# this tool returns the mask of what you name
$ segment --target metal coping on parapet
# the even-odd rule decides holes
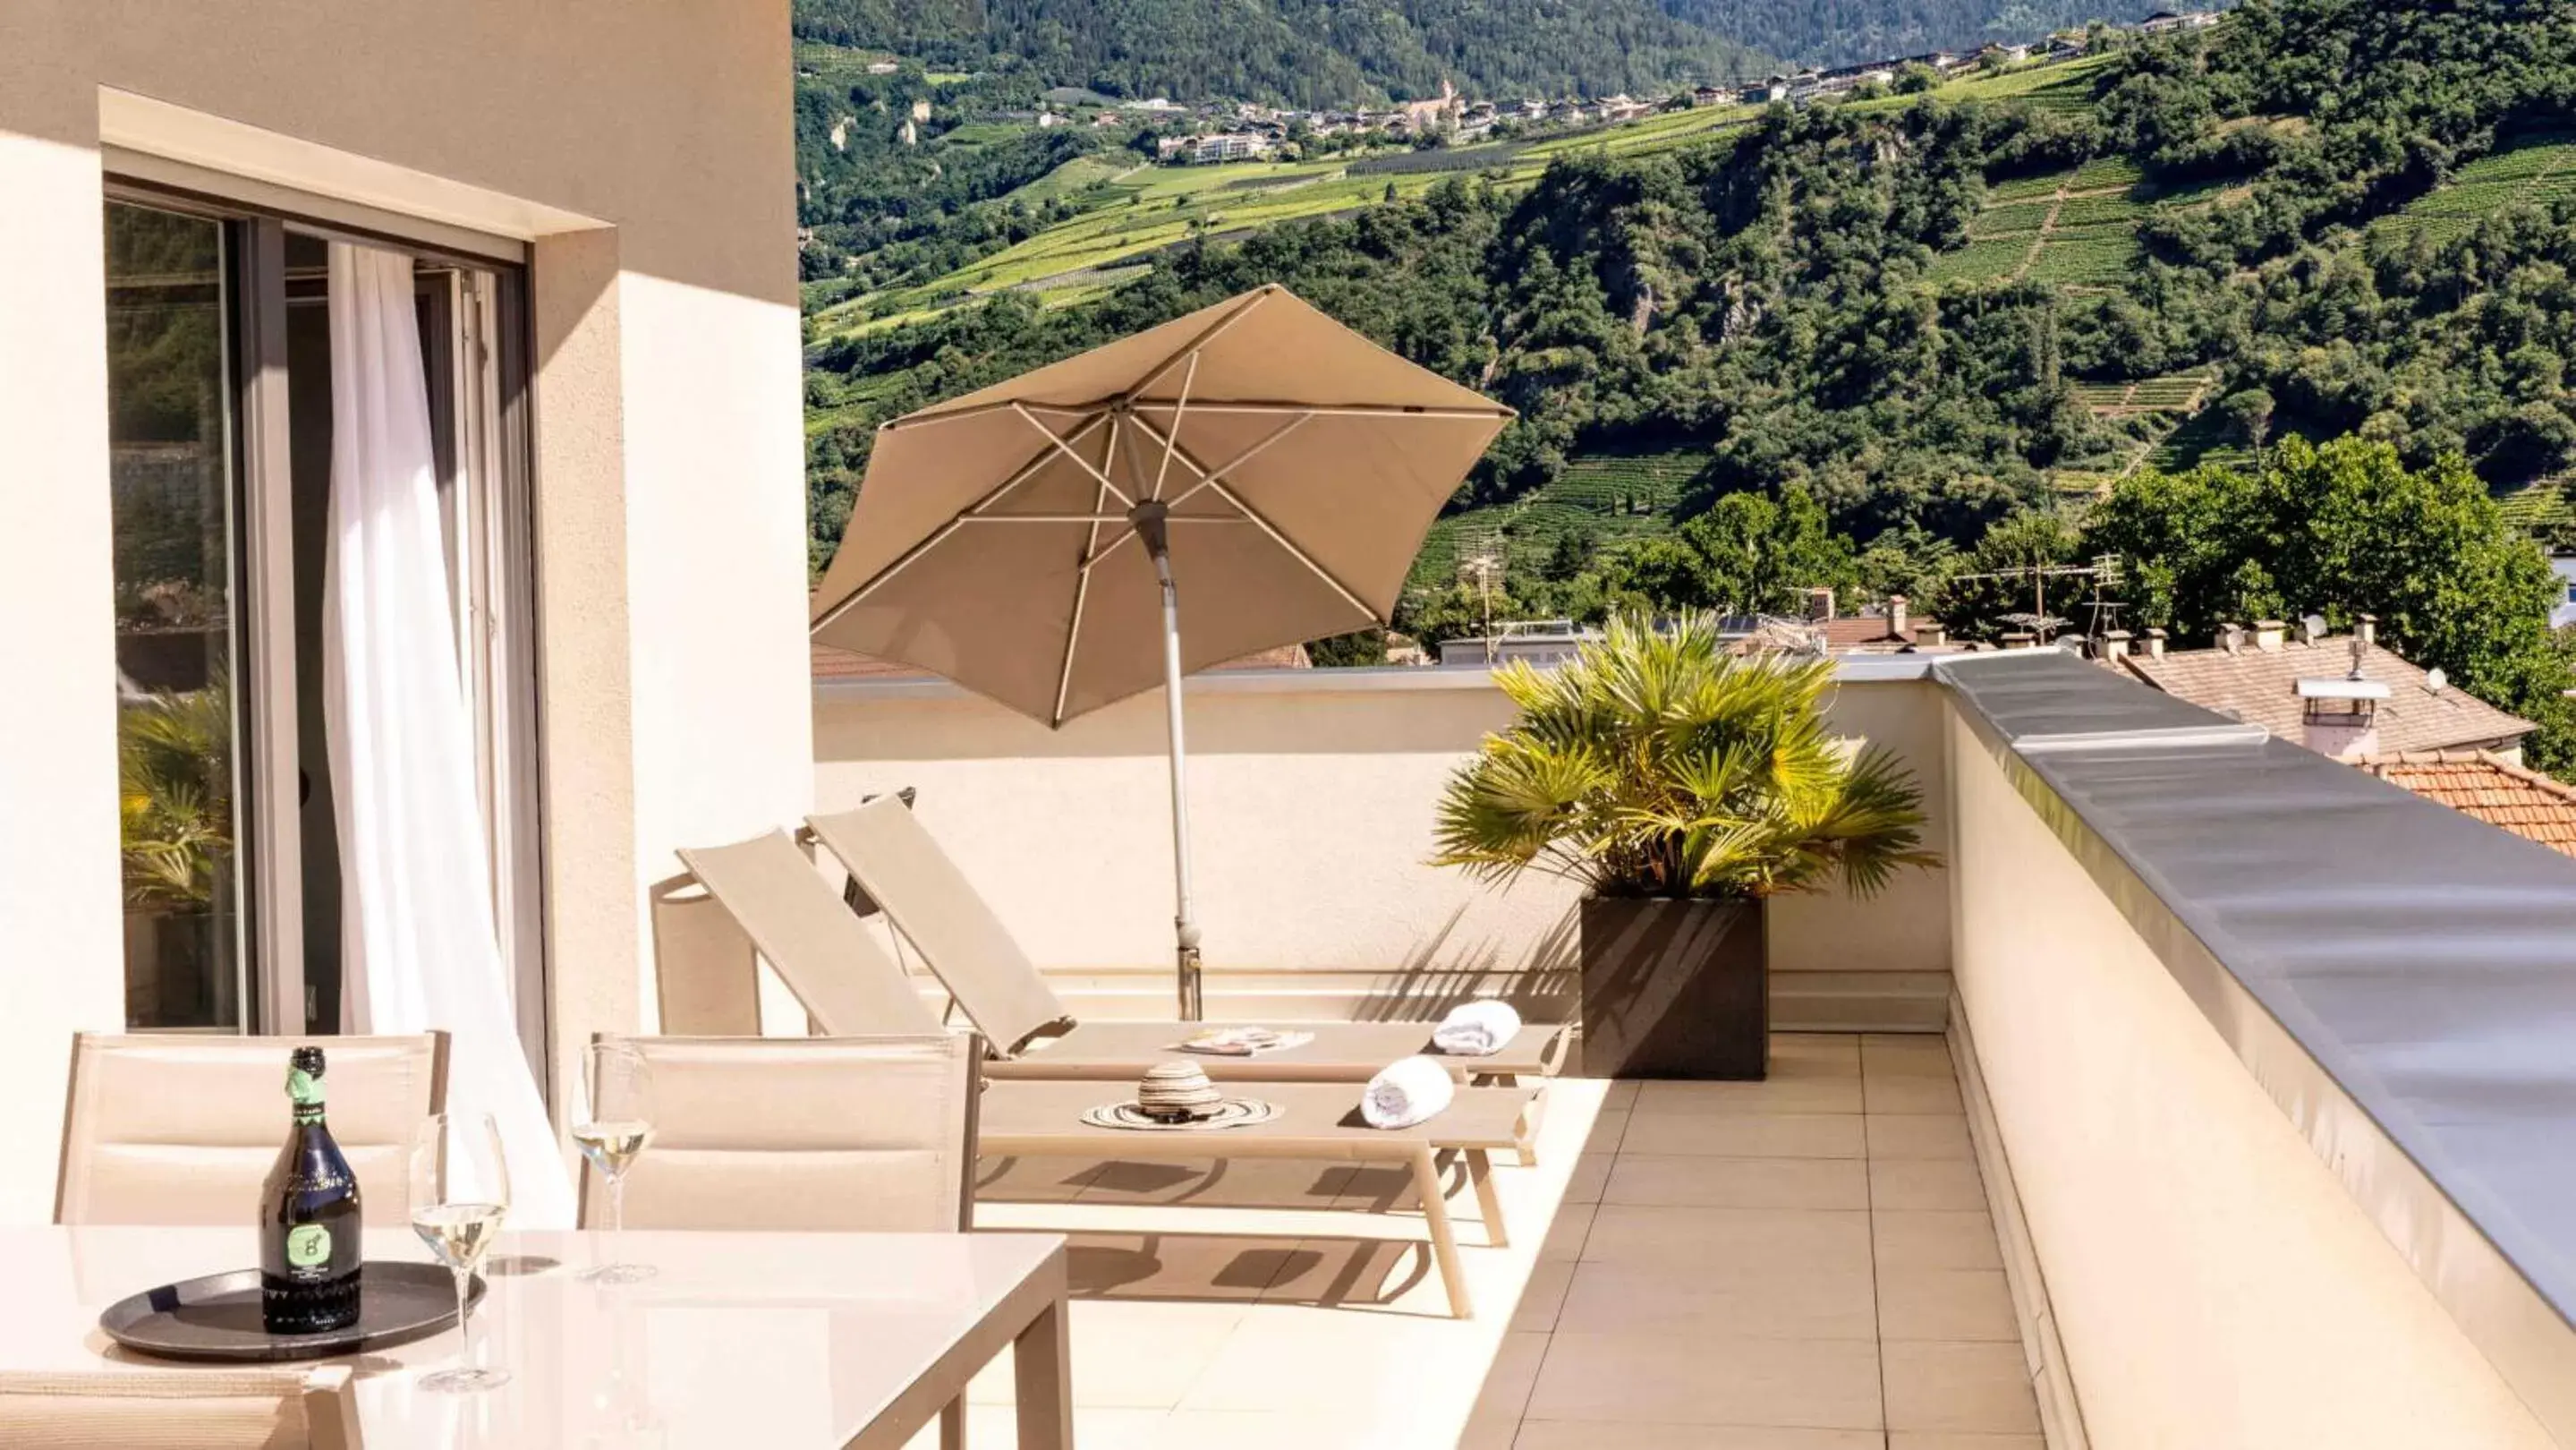
[[[2199,727],[2165,727],[2131,730],[2026,735],[2011,741],[2011,748],[2022,755],[2122,750],[2256,747],[2272,737],[2269,731],[2258,725],[2240,724]]]

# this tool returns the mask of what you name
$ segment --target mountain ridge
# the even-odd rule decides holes
[[[887,0],[796,0],[792,14],[797,38],[913,57],[937,68],[1026,70],[1048,85],[1079,86],[1125,99],[1238,100],[1312,108],[1343,107],[1438,95],[1444,81],[1477,95],[1594,96],[1701,81],[1726,82],[1762,74],[1772,58],[1643,0],[1222,0],[928,0],[918,5]]]

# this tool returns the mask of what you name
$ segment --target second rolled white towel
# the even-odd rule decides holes
[[[1403,1058],[1377,1073],[1365,1087],[1360,1107],[1363,1120],[1378,1129],[1400,1129],[1423,1123],[1445,1109],[1454,1097],[1455,1084],[1446,1066],[1420,1055]]]
[[[1523,1024],[1519,1014],[1508,1003],[1495,999],[1478,999],[1460,1005],[1449,1012],[1433,1032],[1433,1044],[1444,1053],[1481,1056],[1497,1052],[1518,1034]]]

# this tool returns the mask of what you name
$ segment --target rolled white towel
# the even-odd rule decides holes
[[[1523,1024],[1519,1014],[1508,1003],[1493,999],[1469,1001],[1451,1010],[1434,1031],[1431,1041],[1444,1053],[1475,1056],[1489,1055],[1500,1050],[1516,1036]]]
[[[1417,1055],[1401,1059],[1376,1074],[1365,1087],[1360,1111],[1367,1124],[1380,1129],[1403,1129],[1426,1121],[1445,1109],[1454,1097],[1455,1084],[1447,1068],[1427,1057]]]

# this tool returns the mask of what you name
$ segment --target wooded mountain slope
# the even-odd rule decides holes
[[[1445,79],[1470,95],[1602,95],[1759,74],[1770,62],[1722,34],[1665,13],[1651,0],[1176,0],[930,0],[918,5],[887,0],[796,0],[795,25],[801,38],[910,55],[939,67],[1023,70],[1051,85],[1076,85],[1127,98],[1230,99],[1319,108],[1437,95]]]

